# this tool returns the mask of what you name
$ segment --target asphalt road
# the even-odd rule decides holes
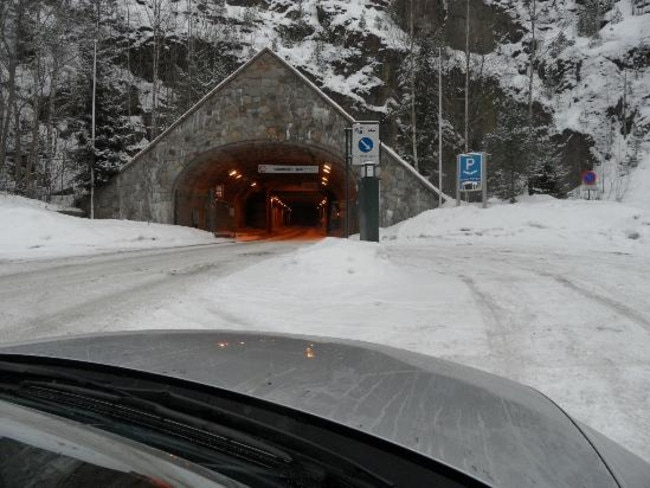
[[[86,257],[4,263],[0,263],[0,342],[5,343],[53,336],[111,329],[111,323],[118,319],[127,320],[129,315],[143,306],[152,309],[171,301],[187,287],[205,279],[224,276],[272,256],[284,253],[304,245],[305,241],[233,242],[158,250],[125,252]]]

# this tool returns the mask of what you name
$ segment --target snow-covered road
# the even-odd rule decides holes
[[[175,297],[184,294],[187,286],[207,278],[216,279],[271,256],[291,250],[305,244],[298,242],[260,242],[240,243],[223,242],[219,243],[159,250],[132,251],[92,256],[31,261],[19,261],[0,263],[0,342],[4,343],[60,335],[117,329],[119,324],[129,321],[129,316],[143,307],[150,311],[174,301]]]
[[[650,304],[647,298],[650,262],[647,258],[624,254],[536,251],[520,251],[447,245],[433,248],[429,246],[395,246],[388,249],[390,258],[417,273],[428,273],[432,281],[445,283],[448,290],[457,290],[458,301],[450,305],[463,314],[465,320],[450,315],[438,298],[432,297],[432,319],[427,330],[420,334],[407,330],[397,345],[474,366],[538,388],[568,410],[572,414],[650,460]],[[453,330],[463,326],[462,335]]]
[[[469,206],[431,211],[383,231],[381,244],[329,238],[316,243],[287,241],[232,243],[195,230],[120,221],[85,221],[11,204],[5,214],[6,227],[19,229],[0,236],[0,343],[87,332],[144,329],[215,329],[256,330],[356,339],[399,347],[463,363],[536,387],[573,415],[650,461],[650,256],[650,214],[643,209],[611,202],[561,201],[537,198],[514,205],[495,204],[486,210]],[[195,247],[117,252],[144,246],[176,246],[195,243]],[[76,253],[107,253],[92,257],[69,257]]]

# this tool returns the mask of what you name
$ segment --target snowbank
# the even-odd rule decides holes
[[[0,195],[0,259],[46,258],[148,248],[158,248],[175,246],[214,243],[215,239],[210,233],[184,227],[128,221],[110,220],[91,220],[73,217],[57,213],[59,207],[39,201],[11,195]]]
[[[428,211],[382,232],[382,240],[411,241],[436,240],[454,241],[476,244],[494,244],[507,246],[550,247],[566,249],[588,249],[613,252],[645,252],[650,244],[650,213],[637,207],[610,201],[558,200],[551,197],[536,196],[523,198],[518,204],[496,203],[485,209],[471,205]]]

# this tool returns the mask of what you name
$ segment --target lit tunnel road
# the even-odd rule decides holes
[[[232,236],[241,239],[316,239],[331,235],[343,235],[345,229],[346,187],[345,165],[341,157],[322,149],[294,144],[266,142],[250,142],[220,148],[200,157],[187,168],[175,184],[175,223],[211,231],[220,236]],[[356,199],[356,186],[350,177],[347,192],[351,207]],[[350,208],[350,230],[355,228],[354,213]]]

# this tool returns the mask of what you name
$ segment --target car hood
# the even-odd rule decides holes
[[[281,404],[362,430],[407,447],[455,467],[492,485],[507,488],[540,487],[558,488],[617,487],[614,474],[622,487],[650,487],[650,465],[607,439],[587,429],[582,429],[550,400],[536,390],[496,376],[446,361],[398,349],[361,342],[299,336],[226,331],[142,331],[136,332],[73,337],[2,347],[0,353],[15,353],[73,359],[167,375],[242,393]]]

